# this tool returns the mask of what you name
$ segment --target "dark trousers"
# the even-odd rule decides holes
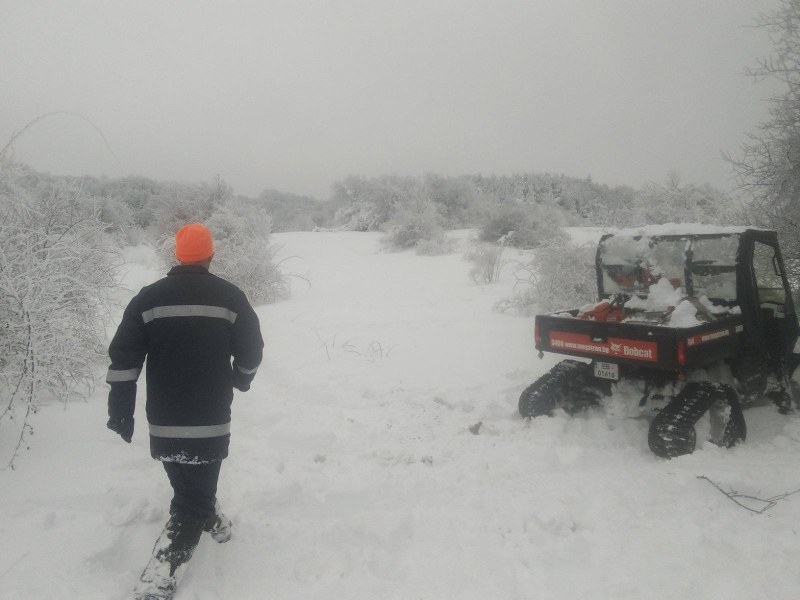
[[[186,464],[170,462],[162,462],[174,491],[174,495],[170,505],[170,513],[174,515],[179,514],[205,520],[215,516],[216,493],[221,465],[221,461],[204,464]]]

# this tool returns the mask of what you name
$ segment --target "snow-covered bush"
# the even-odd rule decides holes
[[[353,231],[371,231],[378,230],[382,224],[381,215],[376,206],[370,202],[362,201],[353,201],[337,211],[335,215],[335,222],[340,224],[345,229]]]
[[[270,244],[271,220],[266,211],[250,210],[245,214],[227,207],[222,207],[213,214],[207,223],[215,239],[214,271],[222,277],[233,283],[243,290],[253,304],[271,303],[288,297],[289,293],[288,285],[275,260],[275,255],[279,249]]]
[[[502,205],[493,209],[486,217],[480,227],[479,234],[482,241],[490,243],[496,243],[502,239],[506,239],[511,234],[523,230],[528,230],[527,225],[522,227],[523,222],[526,224],[530,222],[530,210],[528,207],[512,205]]]
[[[447,229],[455,229],[473,226],[477,222],[476,205],[481,201],[481,197],[476,187],[465,177],[447,177],[429,173],[424,176],[422,184],[426,193],[437,206],[442,219],[443,226]]]
[[[44,398],[56,398],[64,402],[90,389],[98,362],[105,356],[104,326],[110,311],[110,296],[117,286],[115,275],[116,256],[110,249],[98,213],[87,213],[79,195],[63,187],[35,196],[19,184],[20,169],[0,155],[0,396],[3,400],[0,409],[0,428],[4,430],[2,451],[12,467],[18,451],[32,432],[30,418]]]
[[[447,245],[444,230],[441,224],[441,217],[437,207],[425,194],[420,194],[399,206],[394,217],[387,223],[387,241],[390,246],[396,249],[404,249],[418,247],[422,243],[422,253],[432,253],[438,249],[446,249]]]
[[[153,219],[151,226],[153,239],[162,239],[171,235],[185,224],[195,222],[205,222],[215,211],[229,203],[232,196],[232,188],[220,178],[216,177],[210,184],[205,183],[197,185],[173,184],[165,185],[158,195],[151,199],[153,206]]]
[[[316,228],[332,228],[336,208],[333,203],[317,199],[313,197],[288,193],[272,189],[264,191],[254,200],[237,197],[237,202],[244,204],[263,206],[271,216],[274,233],[283,232],[312,231]]]
[[[596,283],[595,258],[596,246],[587,244],[579,246],[564,238],[557,238],[553,242],[534,251],[528,261],[519,264],[515,272],[518,281],[516,293],[512,297],[501,302],[496,306],[500,310],[514,310],[523,314],[530,315],[538,311],[545,312],[575,308],[595,301],[597,296]]]
[[[417,185],[412,178],[389,177],[385,176],[377,178],[367,179],[359,177],[350,177],[333,185],[333,201],[342,207],[336,212],[335,221],[345,229],[356,231],[376,231],[381,229],[393,215],[397,206],[408,196],[406,190],[408,188],[415,189]]]
[[[553,237],[565,237],[562,228],[565,224],[565,218],[558,210],[549,206],[543,206],[519,204],[502,204],[492,210],[481,225],[479,234],[482,241],[493,243],[498,242],[508,246],[530,249],[550,244]]]
[[[205,222],[211,231],[214,239],[215,253],[212,265],[212,272],[238,286],[253,304],[271,303],[289,296],[289,286],[274,259],[279,248],[270,245],[271,220],[266,211],[252,208],[238,210],[229,206],[219,206]],[[160,257],[165,266],[176,264],[173,231],[160,242]]]
[[[475,282],[479,284],[487,284],[495,282],[499,279],[500,272],[507,262],[503,258],[505,247],[501,245],[486,243],[479,243],[465,254],[465,258],[472,263],[472,267],[470,271],[470,275]]]

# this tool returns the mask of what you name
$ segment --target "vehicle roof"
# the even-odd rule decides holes
[[[614,230],[608,230],[608,235],[623,237],[651,237],[705,235],[722,235],[741,234],[748,231],[768,232],[772,231],[752,226],[726,226],[691,223],[670,223],[661,225],[649,225],[636,228],[630,228]]]

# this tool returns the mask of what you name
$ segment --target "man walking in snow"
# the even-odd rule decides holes
[[[205,226],[195,223],[184,226],[177,232],[175,253],[180,264],[172,268],[166,277],[142,289],[130,302],[109,348],[111,363],[107,377],[110,388],[108,403],[109,419],[106,425],[130,444],[134,429],[134,411],[138,377],[147,358],[146,410],[149,427],[151,456],[162,462],[174,492],[170,508],[170,517],[136,588],[135,597],[142,600],[171,599],[176,585],[175,570],[189,560],[204,530],[220,543],[231,537],[231,523],[220,510],[216,495],[221,462],[228,455],[233,388],[247,391],[261,361],[263,345],[258,318],[241,290],[232,284],[208,272],[214,251],[211,233]]]

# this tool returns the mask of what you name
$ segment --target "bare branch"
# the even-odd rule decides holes
[[[110,154],[114,155],[113,151],[101,129],[97,126],[89,119],[77,113],[70,111],[53,111],[41,115],[30,121],[18,132],[12,135],[8,143],[0,151],[0,160],[4,157],[9,148],[11,148],[14,142],[32,126],[42,120],[53,116],[62,115],[70,115],[79,118],[88,124],[99,134]]]
[[[768,498],[760,498],[753,496],[739,493],[734,490],[726,492],[720,486],[704,475],[696,477],[706,481],[722,493],[737,505],[751,512],[758,514],[762,514],[776,506],[780,500],[783,500],[795,494],[800,493],[800,488],[793,491],[781,494]],[[762,507],[757,509],[747,505],[746,500]]]

